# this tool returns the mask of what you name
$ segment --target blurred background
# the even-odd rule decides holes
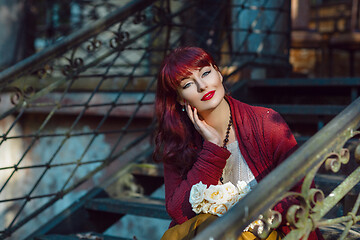
[[[163,57],[176,46],[196,46],[204,48],[213,55],[223,74],[227,88],[232,96],[246,103],[274,108],[285,118],[300,145],[304,143],[359,96],[360,71],[357,51],[360,47],[359,0],[127,0],[0,0],[0,217],[0,239],[136,239],[159,239],[171,223],[164,207],[164,191],[161,165],[153,163],[151,156],[153,149],[152,135],[155,128],[154,107],[156,76]],[[348,211],[354,200],[355,193],[349,193],[332,212],[336,216]],[[353,165],[349,165],[342,174],[347,175]]]

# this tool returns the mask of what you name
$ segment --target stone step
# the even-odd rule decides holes
[[[134,165],[132,168],[131,173],[134,175],[140,175],[152,177],[163,177],[163,166],[162,164],[148,163],[142,163],[138,164],[134,164]]]
[[[247,85],[252,88],[261,87],[277,87],[275,88],[292,87],[296,88],[299,87],[322,87],[320,88],[327,87],[360,87],[360,78],[355,78],[344,77],[340,78],[316,78],[312,79],[306,78],[279,78],[275,79],[253,80],[247,81]]]
[[[80,234],[70,235],[66,235],[54,234],[39,236],[35,237],[34,240],[75,240],[84,239],[103,240],[131,240],[133,239],[117,237],[104,235],[96,233],[78,233]]]
[[[165,204],[165,200],[161,199],[157,199],[145,197],[141,197],[137,198],[133,197],[126,197],[117,199],[107,198],[99,198],[90,200],[85,204],[85,208],[89,210],[99,211],[120,214],[127,214],[141,216],[163,219],[170,220],[170,217],[166,211]]]

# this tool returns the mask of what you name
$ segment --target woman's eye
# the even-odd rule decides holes
[[[202,77],[204,77],[208,75],[209,73],[210,75],[211,70],[207,71],[202,74]]]
[[[185,89],[189,87],[191,83],[186,83],[183,87],[183,89]]]

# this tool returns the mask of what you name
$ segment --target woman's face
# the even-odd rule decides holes
[[[223,78],[220,72],[211,65],[200,68],[192,70],[190,76],[183,79],[180,83],[180,85],[177,90],[179,99],[178,100],[181,105],[184,105],[184,101],[188,102],[191,106],[196,108],[199,113],[216,108],[221,102],[224,98],[225,94],[225,90],[222,83]]]

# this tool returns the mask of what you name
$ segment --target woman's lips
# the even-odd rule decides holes
[[[202,97],[201,101],[205,101],[209,100],[214,96],[215,92],[216,91],[211,91],[207,93]]]

